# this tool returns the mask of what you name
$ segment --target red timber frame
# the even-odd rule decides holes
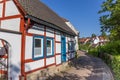
[[[4,61],[7,61],[6,68],[7,70],[4,69],[4,70],[2,70],[3,69],[3,66],[2,67],[0,67],[0,75],[4,74],[5,77],[5,79],[8,79],[8,56],[9,54],[8,54],[8,50],[5,48],[5,51],[7,55],[0,56],[0,58],[4,59]],[[0,40],[2,44],[3,47],[5,46],[5,41],[4,40]],[[2,62],[2,60],[0,60]],[[1,76],[0,77],[3,78]],[[5,67],[5,65],[4,66]],[[2,69],[1,68],[2,68]]]
[[[12,19],[16,18],[20,18],[21,19],[20,24],[20,31],[22,34],[21,42],[22,40],[21,45],[21,73],[20,80],[22,80],[22,77],[24,77],[24,80],[26,80],[26,75],[33,72],[46,68],[50,66],[56,65],[57,66],[58,66],[62,64],[56,64],[56,57],[57,55],[61,55],[61,53],[56,53],[56,43],[62,44],[61,43],[60,41],[57,41],[56,36],[56,32],[54,28],[54,38],[53,36],[54,40],[54,56],[51,56],[55,58],[55,63],[48,65],[46,65],[46,58],[47,58],[45,54],[44,61],[44,67],[39,68],[31,71],[25,72],[25,63],[34,62],[36,62],[34,60],[30,59],[25,60],[25,48],[26,44],[25,46],[26,40],[26,36],[31,36],[35,35],[44,36],[46,41],[46,27],[48,26],[44,26],[44,35],[39,34],[35,34],[29,33],[26,31],[32,26],[30,24],[31,22],[30,18],[27,19],[27,23],[24,17],[26,14],[26,13],[22,7],[17,0],[13,0],[13,1],[17,7],[20,13],[20,14],[15,15],[11,16],[5,17],[5,13],[6,1],[11,1],[9,0],[4,0],[0,2],[1,3],[3,3],[3,9],[2,18],[0,18],[0,20]],[[45,52],[47,51],[45,50],[44,50]],[[1,20],[0,23],[1,25]]]
[[[39,70],[44,69],[48,67],[52,66],[56,64],[56,60],[55,55],[56,54],[55,52],[54,56],[48,57],[50,58],[54,57],[55,58],[55,62],[53,64],[47,65],[46,64],[46,57],[47,59],[46,54],[46,49],[44,47],[44,59],[43,57],[44,61],[44,66],[30,71],[24,73],[26,74],[26,75]],[[44,26],[44,35],[39,34],[27,33],[26,32],[26,36],[32,36],[36,35],[40,36],[44,36],[44,42],[46,41],[46,37],[48,37],[50,36],[46,36],[46,27],[48,26]],[[28,63],[38,61],[38,60],[27,59],[26,58],[25,63]],[[55,38],[55,29],[54,32],[54,37],[51,37],[52,38],[56,39]],[[54,47],[55,45],[55,40],[54,41]],[[55,46],[54,49],[55,51]],[[45,44],[47,43],[43,43]],[[41,58],[41,60],[42,60],[42,59]]]
[[[20,30],[19,30],[22,34],[21,42],[22,40],[21,45],[21,57],[22,55],[21,60],[21,75],[24,76],[25,76],[25,75],[24,71],[25,73],[24,68],[25,70],[24,66],[25,54],[25,39],[26,29],[24,28],[25,24],[25,21],[24,16],[26,13],[23,9],[21,5],[19,4],[17,0],[13,0],[13,1],[17,7],[19,12],[20,12],[20,14],[9,16],[5,16],[5,12],[6,2],[11,0],[4,0],[0,2],[1,3],[3,3],[3,7],[2,12],[3,10],[2,15],[2,17],[0,19],[0,26],[1,24],[1,20],[5,20],[9,19],[20,18],[21,19],[20,22]],[[29,26],[29,22],[27,25],[26,27]],[[28,18],[28,22],[30,21]],[[20,79],[21,79],[21,78],[20,77]]]

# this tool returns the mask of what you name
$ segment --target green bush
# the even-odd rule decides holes
[[[88,52],[89,54],[94,56],[98,56],[99,51],[98,48],[89,48]]]
[[[120,55],[115,55],[111,65],[110,65],[114,73],[115,80],[120,80]]]
[[[120,41],[113,41],[106,44],[107,45],[96,47],[98,48],[93,48],[89,49],[89,52],[88,53],[94,56],[98,56],[99,54],[99,57],[103,59],[108,65],[110,68],[111,66],[112,72],[113,70],[115,80],[120,80]]]
[[[116,54],[120,54],[120,48],[119,50],[120,46],[120,41],[113,41],[115,42],[110,42],[105,45],[100,47],[100,53],[106,53],[116,55]]]
[[[105,55],[100,57],[105,61],[103,62],[106,62],[109,67],[110,67],[114,74],[114,79],[116,80],[120,80],[120,55],[112,55],[106,53],[102,54]],[[112,58],[110,57],[112,56]]]
[[[90,43],[85,43],[87,44],[80,44],[79,46],[79,50],[81,50],[88,51]]]

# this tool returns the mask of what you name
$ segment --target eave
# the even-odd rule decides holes
[[[69,32],[65,30],[58,26],[46,21],[42,20],[30,15],[26,15],[25,18],[29,18],[39,24],[41,24],[49,27],[53,29],[58,30],[62,32],[72,36],[76,36],[76,34],[71,32]]]

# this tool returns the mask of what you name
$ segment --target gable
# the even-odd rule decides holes
[[[15,4],[12,0],[6,2],[5,12],[5,16],[10,16],[20,14],[20,13],[17,8]]]

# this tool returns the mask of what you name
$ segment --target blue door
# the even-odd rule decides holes
[[[61,39],[61,58],[62,62],[66,62],[66,40],[64,36],[62,36]]]

